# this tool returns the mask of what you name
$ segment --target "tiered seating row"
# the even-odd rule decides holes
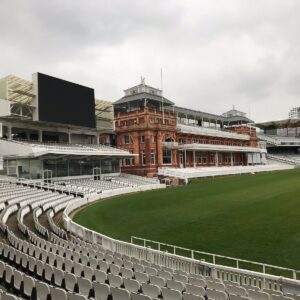
[[[156,263],[108,250],[98,244],[92,244],[57,230],[61,229],[53,221],[54,214],[65,207],[69,201],[77,201],[71,196],[57,197],[56,193],[47,193],[48,199],[38,193],[38,197],[33,196],[31,200],[18,195],[16,201],[5,207],[0,216],[2,230],[7,234],[9,244],[0,243],[0,281],[12,292],[25,298],[44,300],[83,300],[90,299],[109,300],[149,300],[154,299],[177,300],[202,300],[206,299],[223,300],[243,300],[258,299],[265,300],[279,299],[288,300],[295,299],[299,300],[300,296],[288,295],[289,297],[284,296],[281,290],[263,290],[258,287],[250,286],[239,276],[238,280],[226,281],[214,277],[212,268],[199,265],[199,274],[192,274],[176,269],[163,267]],[[37,232],[42,232],[39,218],[43,213],[47,214],[50,230],[45,234],[46,240],[35,233],[23,223],[24,216],[32,213]],[[18,213],[18,226],[29,240],[29,242],[17,237],[6,224],[8,218],[21,207]]]

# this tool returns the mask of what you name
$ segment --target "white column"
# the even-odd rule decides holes
[[[196,166],[196,162],[195,153],[195,149],[193,152],[193,163],[194,169]]]
[[[233,166],[233,153],[231,151],[230,156],[231,154],[231,166]]]
[[[218,160],[218,152],[216,152],[215,155],[215,165],[218,166],[219,165]]]
[[[10,125],[8,125],[7,129],[8,127],[8,140],[12,140],[12,126]]]
[[[99,141],[100,135],[98,134],[95,135],[95,141],[96,139],[95,144],[99,145],[97,144],[101,143]]]
[[[43,142],[43,132],[44,131],[40,130],[38,132],[38,140],[39,142]]]
[[[186,150],[184,150],[184,166],[186,169]]]
[[[68,143],[71,144],[72,143],[71,138],[71,134],[72,133],[68,132]]]

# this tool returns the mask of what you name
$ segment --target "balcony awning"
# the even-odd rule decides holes
[[[165,148],[170,149],[184,150],[193,151],[197,151],[218,152],[233,152],[254,153],[265,153],[267,149],[263,149],[254,147],[234,146],[227,145],[205,144],[196,143],[188,144],[180,144],[172,142],[169,143],[165,142],[164,145]]]

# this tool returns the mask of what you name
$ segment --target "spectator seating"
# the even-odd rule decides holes
[[[97,243],[89,243],[68,233],[55,222],[54,216],[71,203],[76,200],[75,196],[9,183],[0,183],[0,195],[4,197],[11,195],[3,202],[4,206],[0,215],[0,226],[5,238],[0,244],[0,289],[7,290],[0,295],[0,299],[12,300],[22,298],[26,299],[53,300],[84,300],[88,299],[105,300],[150,300],[154,299],[177,300],[229,300],[234,299],[245,300],[300,299],[299,295],[284,295],[283,291],[272,288],[264,290],[258,282],[256,286],[245,285],[239,277],[234,278],[230,281],[223,281],[214,277],[210,269],[206,268],[195,274],[167,267],[162,267],[159,263],[155,263],[109,250]],[[47,223],[41,224],[41,217],[46,217]],[[30,194],[19,193],[20,190],[26,192],[30,191]],[[30,218],[33,225],[28,224]],[[17,216],[14,227],[15,214]]]

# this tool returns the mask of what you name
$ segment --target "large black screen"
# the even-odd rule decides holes
[[[95,103],[94,90],[90,88],[40,73],[37,74],[38,86],[38,104],[39,120],[43,121],[59,123],[95,128]]]

